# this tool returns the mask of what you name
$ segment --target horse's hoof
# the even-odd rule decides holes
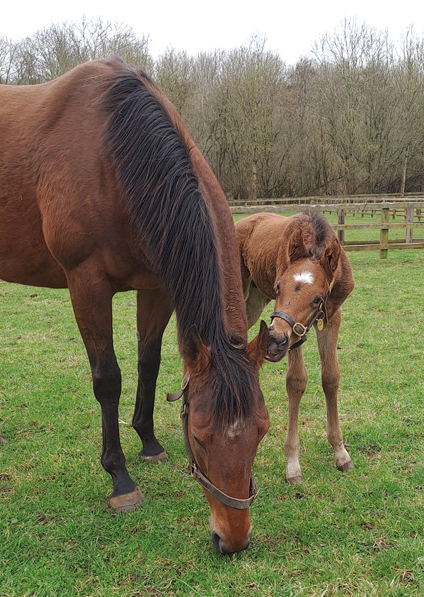
[[[109,501],[108,507],[120,512],[133,510],[137,507],[146,503],[144,496],[137,486],[134,491],[130,493],[117,496],[111,497]]]
[[[140,459],[142,462],[146,462],[154,464],[158,464],[161,460],[162,461],[168,460],[169,457],[165,451],[164,451],[159,454],[151,456],[145,456],[140,453]]]
[[[286,482],[292,484],[292,485],[301,484],[303,483],[303,477],[301,476],[296,476],[294,477],[286,478]]]
[[[0,445],[6,445],[8,443],[5,437],[1,434],[0,435]]]
[[[354,465],[351,459],[349,461],[342,465],[337,467],[341,472],[346,472],[351,469],[354,468]]]

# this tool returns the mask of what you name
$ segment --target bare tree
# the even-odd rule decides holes
[[[155,77],[164,92],[167,96],[174,104],[179,112],[183,115],[185,106],[189,99],[194,87],[193,72],[193,59],[185,52],[177,52],[172,49],[168,49],[158,60],[155,65],[154,72]]]
[[[339,168],[338,178],[343,182],[343,192],[352,193],[361,191],[376,192],[381,177],[387,164],[386,158],[393,122],[390,113],[390,96],[393,65],[392,47],[388,39],[387,32],[382,33],[350,19],[343,22],[341,28],[331,36],[326,35],[316,44],[313,51],[320,75],[320,101],[327,127],[327,135],[334,154],[334,166]]]
[[[280,87],[284,85],[285,67],[278,56],[265,50],[266,40],[254,36],[247,45],[221,55],[218,81],[209,97],[211,105],[208,114],[210,121],[208,144],[204,149],[207,157],[217,173],[225,189],[235,197],[245,198],[271,194],[281,173],[270,166],[274,156],[275,142],[281,131],[277,116],[280,108],[279,93]]]
[[[31,37],[27,37],[19,43],[14,59],[15,67],[14,82],[20,84],[25,83],[29,84],[48,81],[61,75],[80,63],[114,54],[118,55],[131,64],[143,67],[148,70],[152,69],[153,62],[148,51],[148,37],[138,38],[130,27],[117,23],[105,22],[101,19],[89,20],[84,17],[79,22],[55,24],[40,30]]]
[[[407,32],[404,38],[394,78],[394,84],[399,106],[397,122],[396,141],[401,165],[400,190],[401,195],[405,194],[408,169],[415,166],[415,173],[412,169],[412,178],[422,178],[423,162],[424,134],[424,40],[418,38],[411,27]]]
[[[6,37],[0,37],[0,84],[6,84],[10,83],[13,79],[14,75],[14,68],[15,56],[17,48],[17,44],[10,39]]]

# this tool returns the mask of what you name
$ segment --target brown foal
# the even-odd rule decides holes
[[[289,404],[288,429],[284,447],[287,463],[286,480],[292,483],[302,482],[299,454],[298,419],[300,401],[306,387],[307,377],[302,348],[310,327],[315,329],[321,365],[322,386],[325,394],[327,414],[327,437],[333,449],[337,467],[344,472],[353,467],[352,461],[344,446],[338,415],[337,397],[340,376],[337,355],[337,341],[341,318],[340,307],[354,287],[350,264],[331,227],[323,217],[305,212],[289,217],[283,217],[275,214],[259,213],[240,220],[235,224],[239,245],[243,286],[249,328],[255,323],[265,307],[271,300],[275,300],[266,359],[272,362],[278,361],[288,353],[288,369],[286,377],[286,386]]]

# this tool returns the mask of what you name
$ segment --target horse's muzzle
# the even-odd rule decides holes
[[[212,531],[211,536],[213,544],[217,551],[224,555],[239,552],[249,547],[252,528],[250,528],[248,535],[242,543],[238,543],[237,546],[231,545],[227,545],[225,541],[216,531]]]

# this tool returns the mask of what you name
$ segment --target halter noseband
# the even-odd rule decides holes
[[[189,374],[183,378],[180,391],[166,395],[167,400],[172,402],[182,398],[182,404],[180,414],[182,424],[184,443],[189,462],[188,472],[196,482],[197,482],[225,505],[235,509],[242,510],[248,509],[256,497],[259,491],[252,474],[250,478],[249,498],[244,499],[234,498],[227,495],[218,488],[199,470],[190,446],[188,435],[188,417],[189,405],[186,399],[185,392],[188,386],[189,380]]]
[[[329,295],[322,299],[316,311],[306,326],[293,320],[288,314],[280,311],[274,311],[271,315],[271,321],[276,317],[280,318],[288,322],[294,332],[300,339],[288,349],[290,350],[295,349],[302,345],[308,338],[308,333],[313,325],[317,321],[318,329],[322,330],[324,323],[328,323],[328,319],[326,306],[326,302]]]

